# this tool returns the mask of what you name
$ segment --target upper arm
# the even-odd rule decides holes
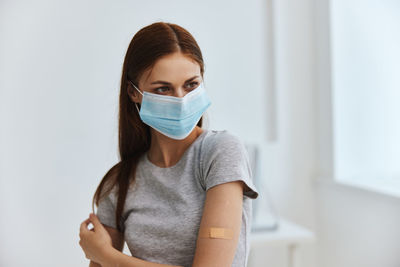
[[[235,181],[217,185],[211,188],[207,192],[203,213],[200,225],[199,234],[204,229],[210,227],[228,228],[232,230],[233,234],[233,239],[203,238],[199,237],[197,238],[195,254],[192,267],[206,266],[209,267],[218,267],[231,266],[233,261],[238,243],[241,228],[242,216],[242,208],[244,183],[241,181]]]
[[[112,241],[112,244],[114,248],[122,252],[124,245],[124,237],[123,233],[122,233],[116,229],[105,225],[103,224],[104,227],[107,231],[111,237]]]

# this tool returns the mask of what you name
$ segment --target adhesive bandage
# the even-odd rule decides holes
[[[228,239],[233,239],[233,231],[232,229],[224,228],[210,227],[208,227],[204,229],[200,229],[199,236],[199,237],[204,238],[209,238]]]

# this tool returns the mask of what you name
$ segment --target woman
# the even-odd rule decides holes
[[[145,27],[135,34],[127,50],[122,71],[119,114],[119,148],[121,160],[107,172],[96,190],[93,200],[99,209],[80,224],[80,244],[87,258],[91,260],[90,266],[219,266],[246,266],[248,255],[252,208],[251,199],[257,198],[258,193],[252,181],[249,161],[244,145],[238,138],[227,131],[208,130],[202,128],[202,115],[211,103],[203,86],[204,65],[200,49],[190,33],[176,24],[158,22]],[[122,253],[124,241],[128,245],[132,257]],[[89,230],[88,223],[93,223],[93,228]]]

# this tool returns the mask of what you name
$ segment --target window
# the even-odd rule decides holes
[[[336,180],[342,182],[376,189],[389,193],[400,195],[400,1],[394,0],[337,0],[330,2],[330,43],[331,79],[333,150],[333,166]]]

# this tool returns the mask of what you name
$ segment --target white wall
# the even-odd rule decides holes
[[[296,1],[280,0],[274,2],[275,62],[275,74],[277,106],[277,141],[266,144],[264,153],[265,157],[263,169],[266,178],[265,182],[279,213],[281,217],[291,220],[312,230],[316,230],[315,219],[315,192],[312,178],[316,176],[317,164],[316,158],[317,153],[315,81],[315,45],[314,40],[315,36],[314,25],[314,1],[310,0]],[[259,266],[286,266],[284,261],[272,258],[287,255],[287,251],[277,248],[272,248],[264,252],[263,263]],[[302,266],[310,267],[315,266],[315,247],[311,244],[300,248],[301,256],[299,260]],[[271,261],[272,265],[268,265]]]
[[[317,222],[318,227],[317,232],[319,241],[317,246],[318,266],[323,267],[352,267],[356,266],[379,267],[396,267],[400,266],[400,257],[398,252],[400,245],[400,217],[399,210],[400,200],[389,196],[385,196],[380,194],[337,184],[321,182],[317,188],[318,221]]]

